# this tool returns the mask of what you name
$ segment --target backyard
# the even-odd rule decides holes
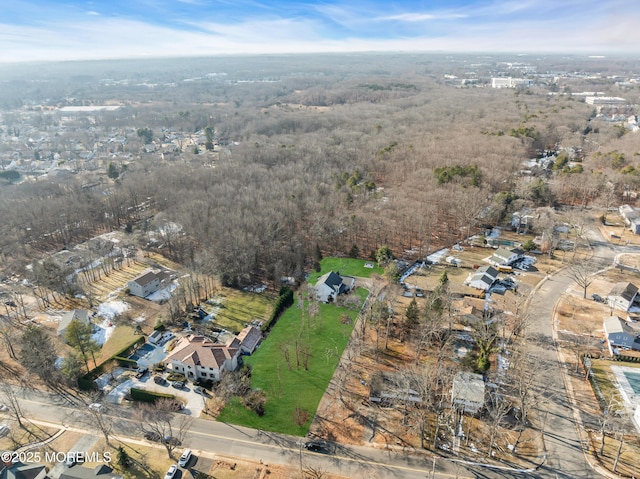
[[[384,271],[375,261],[347,258],[328,257],[321,260],[320,264],[321,268],[321,272],[312,272],[307,279],[309,284],[315,284],[318,278],[326,273],[333,271],[342,275],[369,278],[373,274],[383,275]],[[365,264],[372,266],[373,267],[365,267]]]
[[[268,319],[273,308],[274,300],[273,295],[266,292],[260,293],[247,292],[229,288],[222,288],[218,294],[203,305],[203,309],[208,313],[213,315],[212,323],[218,327],[231,331],[238,332],[242,330],[246,325],[253,321],[264,321]]]
[[[243,406],[238,398],[231,400],[218,416],[218,420],[264,430],[301,436],[306,434],[321,399],[333,375],[343,351],[347,344],[358,314],[358,310],[342,308],[332,305],[318,303],[319,310],[316,318],[305,312],[304,318],[297,298],[295,304],[284,313],[260,348],[244,362],[252,367],[252,389],[262,389],[266,395],[265,414],[260,416]],[[363,302],[369,292],[359,287],[355,293]],[[308,363],[305,369],[303,355]]]

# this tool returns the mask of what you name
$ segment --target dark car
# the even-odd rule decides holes
[[[324,453],[328,453],[329,449],[327,445],[323,442],[319,441],[309,441],[304,444],[305,449],[312,452]]]
[[[145,439],[149,441],[159,442],[162,440],[162,436],[158,433],[149,431],[151,432],[145,432],[144,436],[144,440]]]
[[[168,384],[167,380],[165,379],[161,376],[154,376],[154,380],[155,384],[163,385],[163,386]]]
[[[141,367],[137,369],[136,374],[136,378],[139,379],[140,379],[149,371],[148,368],[144,367]]]

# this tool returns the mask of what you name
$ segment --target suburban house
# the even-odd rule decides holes
[[[242,353],[249,355],[253,353],[261,341],[262,339],[262,332],[257,328],[253,326],[246,326],[237,336],[238,341],[240,341],[240,348]]]
[[[485,266],[478,269],[468,277],[464,282],[473,288],[485,291],[489,289],[497,279],[499,272],[494,268],[490,266]]]
[[[638,289],[635,285],[625,282],[620,282],[615,284],[607,297],[607,301],[610,307],[620,309],[628,312],[637,297]]]
[[[508,249],[503,247],[499,247],[493,254],[490,259],[490,262],[497,266],[509,266],[524,256],[524,251],[518,248]]]
[[[453,407],[465,413],[476,415],[484,405],[485,399],[485,384],[482,375],[463,371],[457,373],[453,380],[452,393],[452,403]]]
[[[315,285],[316,299],[325,303],[336,300],[339,294],[347,293],[349,291],[355,286],[355,278],[348,276],[340,276],[339,274],[332,271],[321,276]]]
[[[619,208],[620,215],[621,215],[625,223],[630,229],[634,234],[640,234],[640,212],[639,210],[628,205],[621,205]]]
[[[47,470],[46,466],[42,464],[32,463],[25,464],[21,462],[16,463],[6,462],[0,462],[0,479],[45,479],[47,476]]]
[[[172,370],[183,374],[190,380],[194,381],[198,379],[207,380],[220,380],[223,370],[232,371],[238,368],[238,359],[240,355],[240,341],[236,338],[224,344],[213,342],[203,336],[189,335],[180,339],[169,355],[165,358],[164,363]]]
[[[65,313],[62,317],[58,326],[57,334],[63,337],[66,335],[66,331],[69,325],[73,320],[77,320],[86,324],[90,324],[90,318],[88,310],[79,310],[77,309],[72,311]]]
[[[603,325],[610,353],[614,356],[614,348],[618,348],[628,350],[633,350],[640,351],[640,330],[634,328],[631,324],[617,316],[611,316],[604,319]]]
[[[157,291],[165,281],[169,278],[168,274],[162,271],[148,271],[128,282],[127,285],[131,294],[139,297],[144,298]]]
[[[517,231],[518,233],[523,232],[528,232],[532,227],[534,220],[535,219],[533,215],[529,214],[529,210],[525,208],[522,212],[514,212],[512,216],[511,227]]]
[[[466,297],[451,301],[451,311],[456,321],[464,330],[467,325],[473,325],[487,320],[493,317],[496,312],[485,299],[481,299],[467,296]]]
[[[123,476],[114,472],[113,469],[105,464],[101,464],[93,468],[84,467],[79,465],[69,468],[65,468],[65,469],[60,476],[60,479],[123,479]]]

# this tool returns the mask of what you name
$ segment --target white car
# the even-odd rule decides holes
[[[178,466],[175,464],[171,466],[165,475],[164,479],[173,479],[178,469]]]
[[[192,455],[192,453],[190,449],[186,449],[182,454],[178,462],[179,466],[184,468],[189,462]]]
[[[0,404],[0,412],[3,412],[8,410],[8,407],[6,405],[2,404]]]
[[[89,405],[88,408],[92,410],[97,411],[101,410],[102,406],[102,404],[100,403],[93,403]]]

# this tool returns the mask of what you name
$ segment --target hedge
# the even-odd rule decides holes
[[[92,390],[96,388],[94,380],[104,373],[105,368],[115,360],[124,359],[132,362],[126,357],[130,355],[138,344],[145,342],[145,336],[140,336],[131,343],[113,355],[102,363],[78,378],[78,386],[80,390]],[[130,367],[129,363],[126,367]]]
[[[280,295],[274,306],[273,312],[268,320],[263,327],[264,331],[269,331],[273,326],[282,313],[289,307],[293,305],[294,301],[294,294],[292,290],[285,287],[280,289]]]
[[[131,388],[130,390],[131,398],[138,401],[154,403],[158,400],[163,399],[175,399],[175,396],[171,394],[161,393],[149,391],[137,388]]]
[[[137,362],[134,360],[126,357],[116,356],[115,356],[111,359],[116,362],[117,362],[118,365],[123,367],[136,369],[138,366]]]

